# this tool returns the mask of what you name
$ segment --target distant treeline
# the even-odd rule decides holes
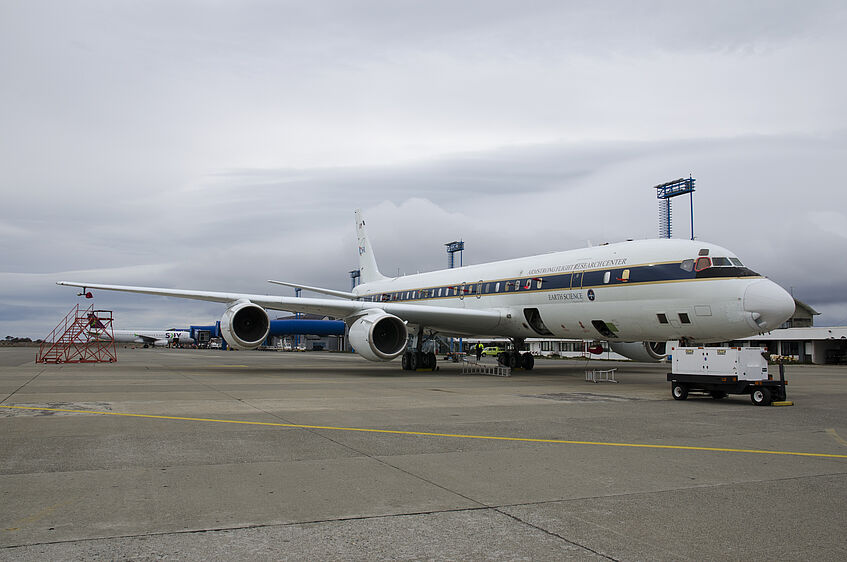
[[[39,339],[34,341],[30,338],[21,338],[10,336],[6,336],[4,340],[0,340],[0,346],[26,345],[29,344],[40,344],[43,340]]]

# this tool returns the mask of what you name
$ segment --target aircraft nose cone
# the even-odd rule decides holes
[[[778,327],[792,316],[795,310],[794,300],[789,293],[773,282],[768,280],[760,280],[749,285],[745,292],[743,299],[744,310],[752,314],[752,319],[761,331],[770,331]]]

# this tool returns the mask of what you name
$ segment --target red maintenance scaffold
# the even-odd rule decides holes
[[[77,304],[69,313],[45,339],[40,348],[35,363],[76,363],[117,362],[117,356],[112,326],[113,322],[112,311],[94,310],[92,305],[83,311]]]

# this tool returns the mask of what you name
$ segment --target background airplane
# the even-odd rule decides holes
[[[189,345],[195,343],[188,331],[176,330],[114,330],[113,333],[115,343],[132,343],[141,344],[145,347],[163,347],[170,344]]]

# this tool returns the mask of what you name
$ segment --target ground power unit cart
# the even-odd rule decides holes
[[[685,400],[691,392],[702,392],[710,395],[715,399],[721,399],[730,394],[749,394],[754,405],[768,406],[774,401],[785,401],[786,395],[783,365],[779,364],[780,380],[775,380],[769,375],[765,349],[756,347],[752,348],[739,348],[677,347],[671,354],[672,372],[667,375],[667,380],[671,382],[672,397],[677,400]]]

